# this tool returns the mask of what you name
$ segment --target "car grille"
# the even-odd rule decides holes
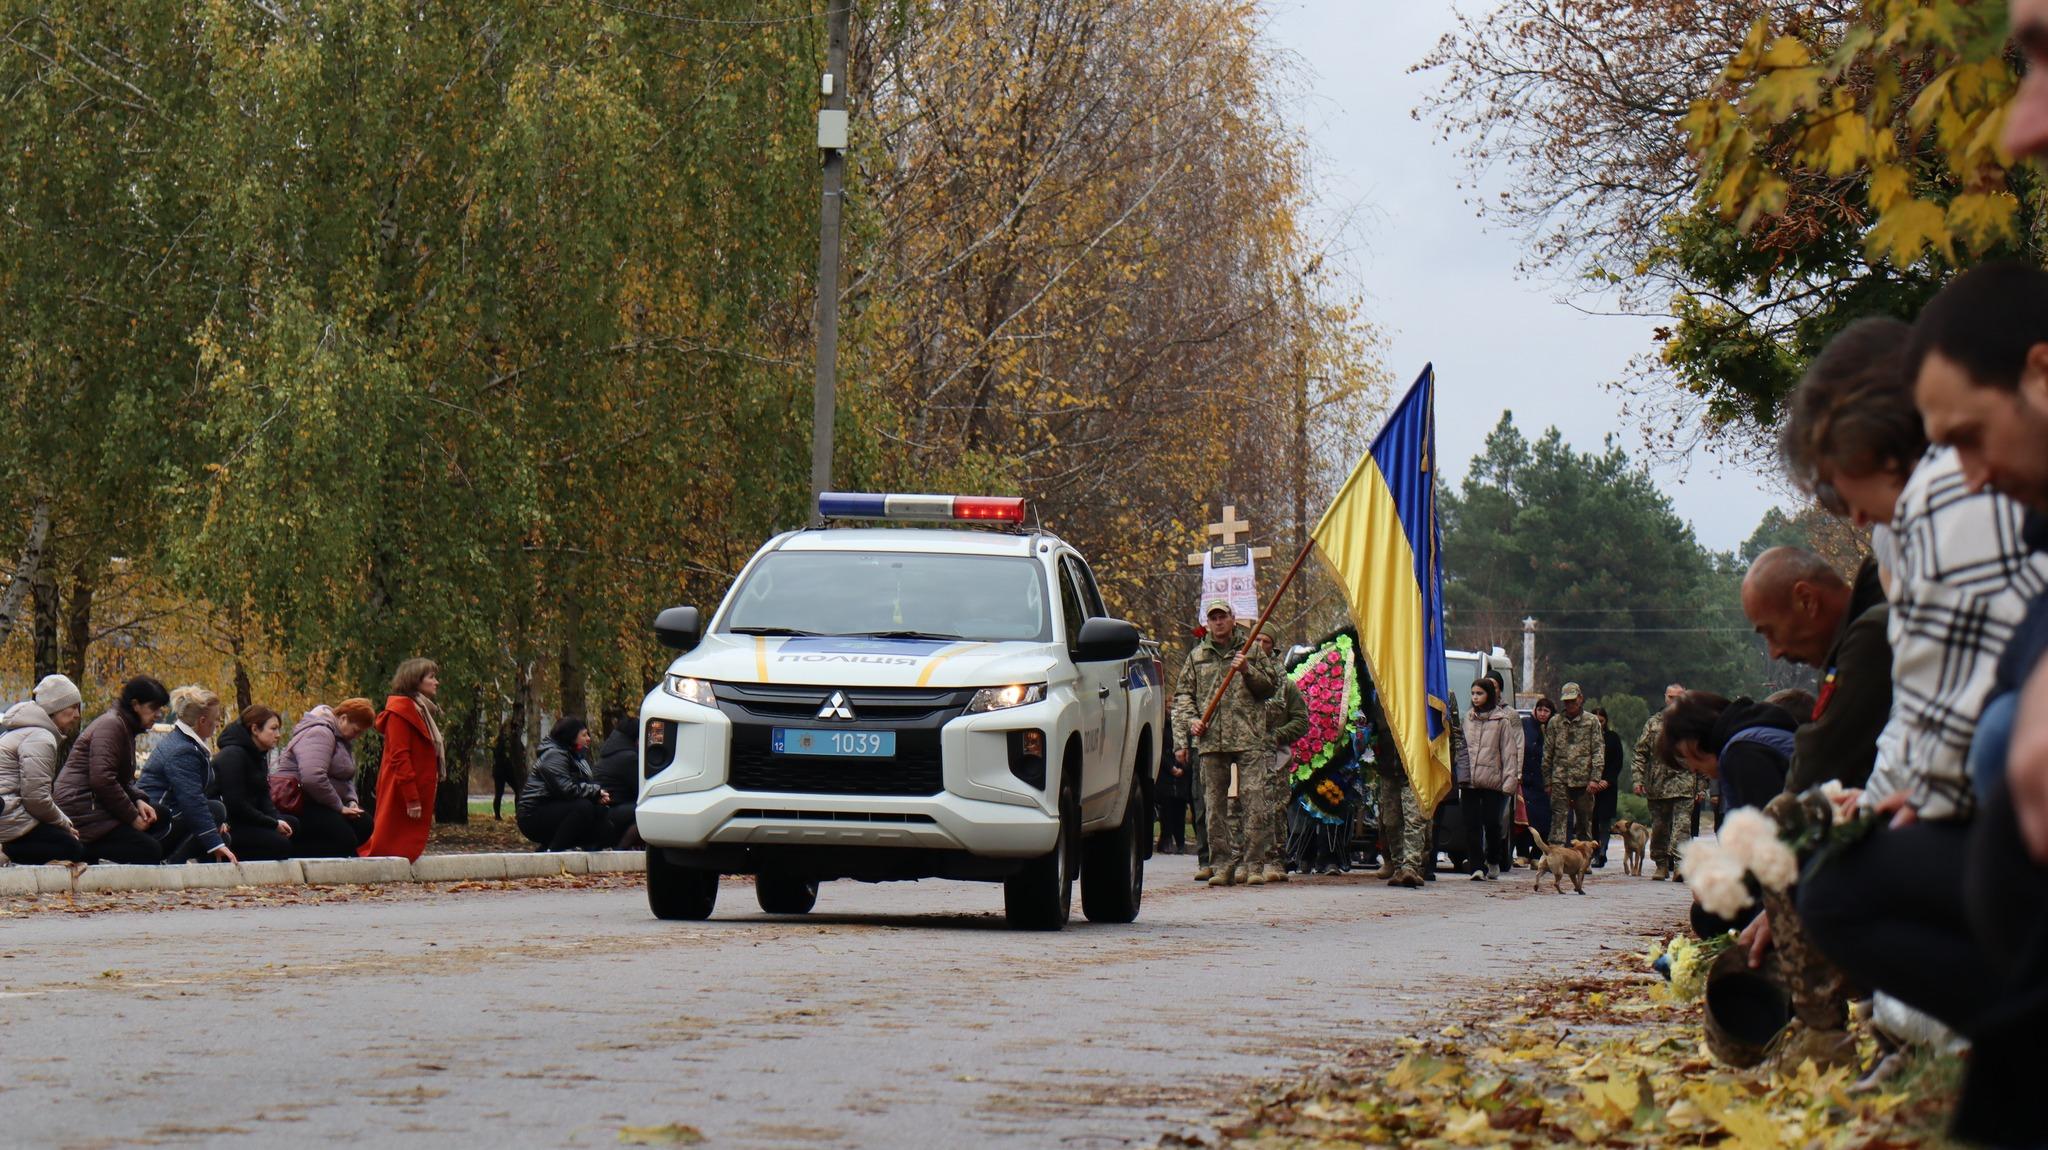
[[[713,688],[722,709],[732,716],[775,720],[775,725],[816,724],[822,704],[836,692],[842,692],[859,719],[859,726],[880,729],[902,729],[904,725],[919,726],[947,721],[961,713],[974,694],[973,690],[852,688],[718,683]]]
[[[734,684],[720,683],[713,687],[721,709],[734,723],[728,785],[741,792],[892,796],[930,796],[945,789],[939,729],[963,712],[974,691]],[[773,726],[817,727],[837,725],[816,715],[834,691],[843,691],[857,718],[847,729],[896,731],[897,754],[891,758],[776,756],[769,750]]]

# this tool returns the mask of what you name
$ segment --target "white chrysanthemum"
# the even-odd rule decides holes
[[[1733,858],[1717,852],[1711,855],[1703,867],[1688,858],[1684,868],[1684,877],[1703,908],[1721,918],[1732,919],[1754,902],[1747,885],[1745,869]]]
[[[1799,873],[1798,860],[1792,849],[1780,840],[1774,839],[1759,846],[1749,860],[1749,870],[1766,889],[1776,892],[1785,891],[1797,881]]]
[[[1695,868],[1717,865],[1717,860],[1729,857],[1724,843],[1715,840],[1702,838],[1691,838],[1681,845],[1680,852],[1683,871],[1689,874]]]
[[[1760,854],[1779,842],[1776,821],[1758,809],[1745,807],[1730,812],[1717,830],[1717,837],[1723,848],[1746,869],[1755,872]]]

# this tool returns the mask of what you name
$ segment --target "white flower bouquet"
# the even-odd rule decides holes
[[[1842,791],[1833,780],[1798,796],[1781,795],[1763,809],[1743,808],[1728,813],[1713,840],[1692,839],[1683,850],[1683,874],[1704,910],[1730,920],[1755,903],[1762,892],[1784,893],[1800,879],[1802,861],[1822,857],[1864,836],[1878,820],[1867,817],[1843,823],[1835,820],[1836,801]]]

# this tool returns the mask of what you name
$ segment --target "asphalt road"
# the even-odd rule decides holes
[[[1339,1045],[1396,1033],[1430,1009],[1517,979],[1609,969],[1613,955],[1679,923],[1686,888],[1597,871],[1586,896],[1531,894],[1526,870],[1494,885],[1450,876],[1422,891],[1394,890],[1358,875],[1223,892],[1190,883],[1191,857],[1155,858],[1141,920],[1118,928],[1077,923],[1058,935],[1003,930],[998,887],[955,883],[826,886],[813,916],[778,920],[758,913],[745,881],[727,879],[715,919],[692,925],[652,920],[639,890],[441,892],[411,900],[237,909],[180,909],[84,916],[38,913],[0,920],[0,1129],[14,1146],[402,1144],[473,1147],[618,1146],[621,1128],[687,1124],[714,1147],[1136,1146],[1220,1111],[1253,1078],[1292,1069]]]

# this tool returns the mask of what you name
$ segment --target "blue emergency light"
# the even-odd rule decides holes
[[[899,494],[826,492],[819,495],[818,510],[821,517],[827,519],[906,520],[927,520],[1022,523],[1025,517],[1025,500],[1019,497],[960,496],[932,494]]]

